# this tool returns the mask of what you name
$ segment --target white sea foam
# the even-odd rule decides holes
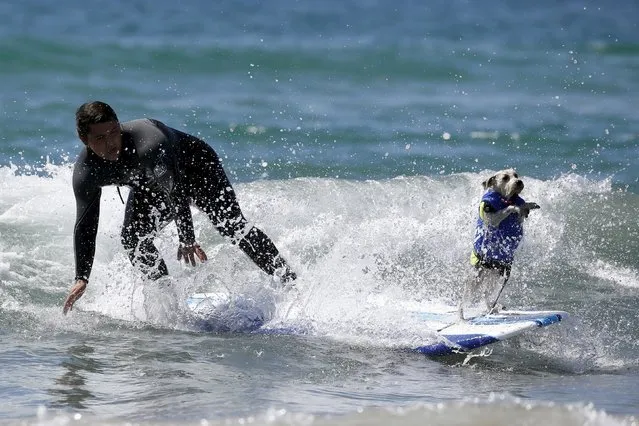
[[[410,346],[436,337],[404,315],[412,304],[455,305],[464,279],[472,274],[468,259],[482,178],[490,172],[433,177],[402,177],[378,181],[356,181],[306,178],[283,181],[258,181],[234,185],[246,217],[270,236],[300,276],[291,295],[272,294],[263,298],[257,308],[273,311],[267,320],[276,325],[310,330],[316,334],[365,345]],[[49,165],[44,176],[15,176],[15,169],[0,168],[2,195],[0,199],[0,277],[18,287],[31,282],[56,295],[49,303],[59,304],[70,286],[73,275],[72,233],[75,216],[70,167]],[[599,193],[610,189],[608,184],[564,176],[551,183],[527,178],[524,197],[543,206],[532,214],[526,225],[526,235],[518,253],[509,290],[521,307],[544,307],[555,302],[535,282],[547,283],[554,274],[553,264],[588,270],[592,275],[629,287],[637,287],[637,272],[634,265],[613,266],[603,260],[592,262],[588,253],[569,246],[570,210],[577,193]],[[120,228],[125,208],[113,187],[103,189],[95,262],[88,290],[76,307],[120,320],[151,321],[164,327],[184,327],[184,320],[172,308],[159,315],[157,298],[149,296],[151,290],[128,261],[120,243]],[[178,306],[190,292],[226,290],[239,295],[272,288],[272,282],[237,247],[220,237],[203,213],[193,209],[196,235],[211,260],[195,268],[182,266],[175,258],[177,233],[172,223],[155,240],[169,267],[172,303]],[[158,312],[149,311],[149,303],[155,303]]]

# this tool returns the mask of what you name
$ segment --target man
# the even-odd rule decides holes
[[[168,269],[153,242],[154,235],[171,220],[175,220],[180,240],[176,258],[196,266],[196,257],[202,262],[208,258],[195,239],[190,204],[194,205],[206,213],[220,234],[230,238],[266,273],[279,276],[282,282],[293,281],[296,276],[267,235],[255,227],[249,227],[241,211],[233,189],[214,150],[202,140],[167,126],[157,120],[141,119],[120,123],[115,112],[108,104],[98,101],[82,104],[76,112],[76,124],[78,136],[85,146],[75,163],[73,183],[77,212],[74,234],[74,244],[76,273],[75,282],[64,304],[63,313],[67,313],[86,290],[95,254],[95,245],[99,219],[101,188],[108,185],[130,186],[121,236],[123,245],[133,265],[137,267],[150,279],[157,279],[168,274]]]

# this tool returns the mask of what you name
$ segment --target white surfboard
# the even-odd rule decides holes
[[[527,331],[542,328],[559,322],[568,317],[565,311],[529,311],[505,310],[498,313],[481,315],[461,321],[455,309],[436,311],[407,311],[407,315],[422,322],[440,336],[440,340],[410,349],[430,356],[436,356],[465,352],[519,335]],[[268,313],[263,311],[255,300],[244,295],[231,295],[224,293],[196,293],[187,298],[186,303],[194,318],[193,325],[201,331],[258,333],[273,334],[295,334],[301,331],[291,328],[275,328],[263,327],[268,320]]]
[[[567,313],[563,311],[531,311],[505,310],[497,313],[480,315],[466,320],[460,320],[455,312],[438,313],[428,312],[411,312],[415,316],[424,321],[442,337],[441,341],[415,348],[416,351],[429,355],[442,355],[465,352],[519,335],[527,331],[542,328],[559,322],[568,317]]]

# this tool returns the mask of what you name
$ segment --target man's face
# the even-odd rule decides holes
[[[87,136],[81,140],[96,154],[102,158],[109,161],[117,161],[119,157],[122,147],[122,138],[120,124],[118,121],[111,121],[97,124],[90,124]]]

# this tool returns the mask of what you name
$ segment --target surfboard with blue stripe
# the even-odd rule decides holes
[[[466,352],[520,335],[525,332],[546,327],[560,322],[569,316],[563,311],[545,310],[541,311],[505,310],[497,313],[480,315],[464,320],[459,320],[456,308],[443,311],[407,311],[407,315],[431,328],[438,338],[429,343],[409,349],[430,356],[438,356]],[[194,315],[193,325],[200,331],[211,332],[235,332],[269,334],[307,334],[307,330],[284,327],[270,327],[266,322],[265,316],[250,297],[230,298],[228,294],[216,293],[196,293],[187,298],[186,305]],[[227,321],[230,315],[232,321]]]

